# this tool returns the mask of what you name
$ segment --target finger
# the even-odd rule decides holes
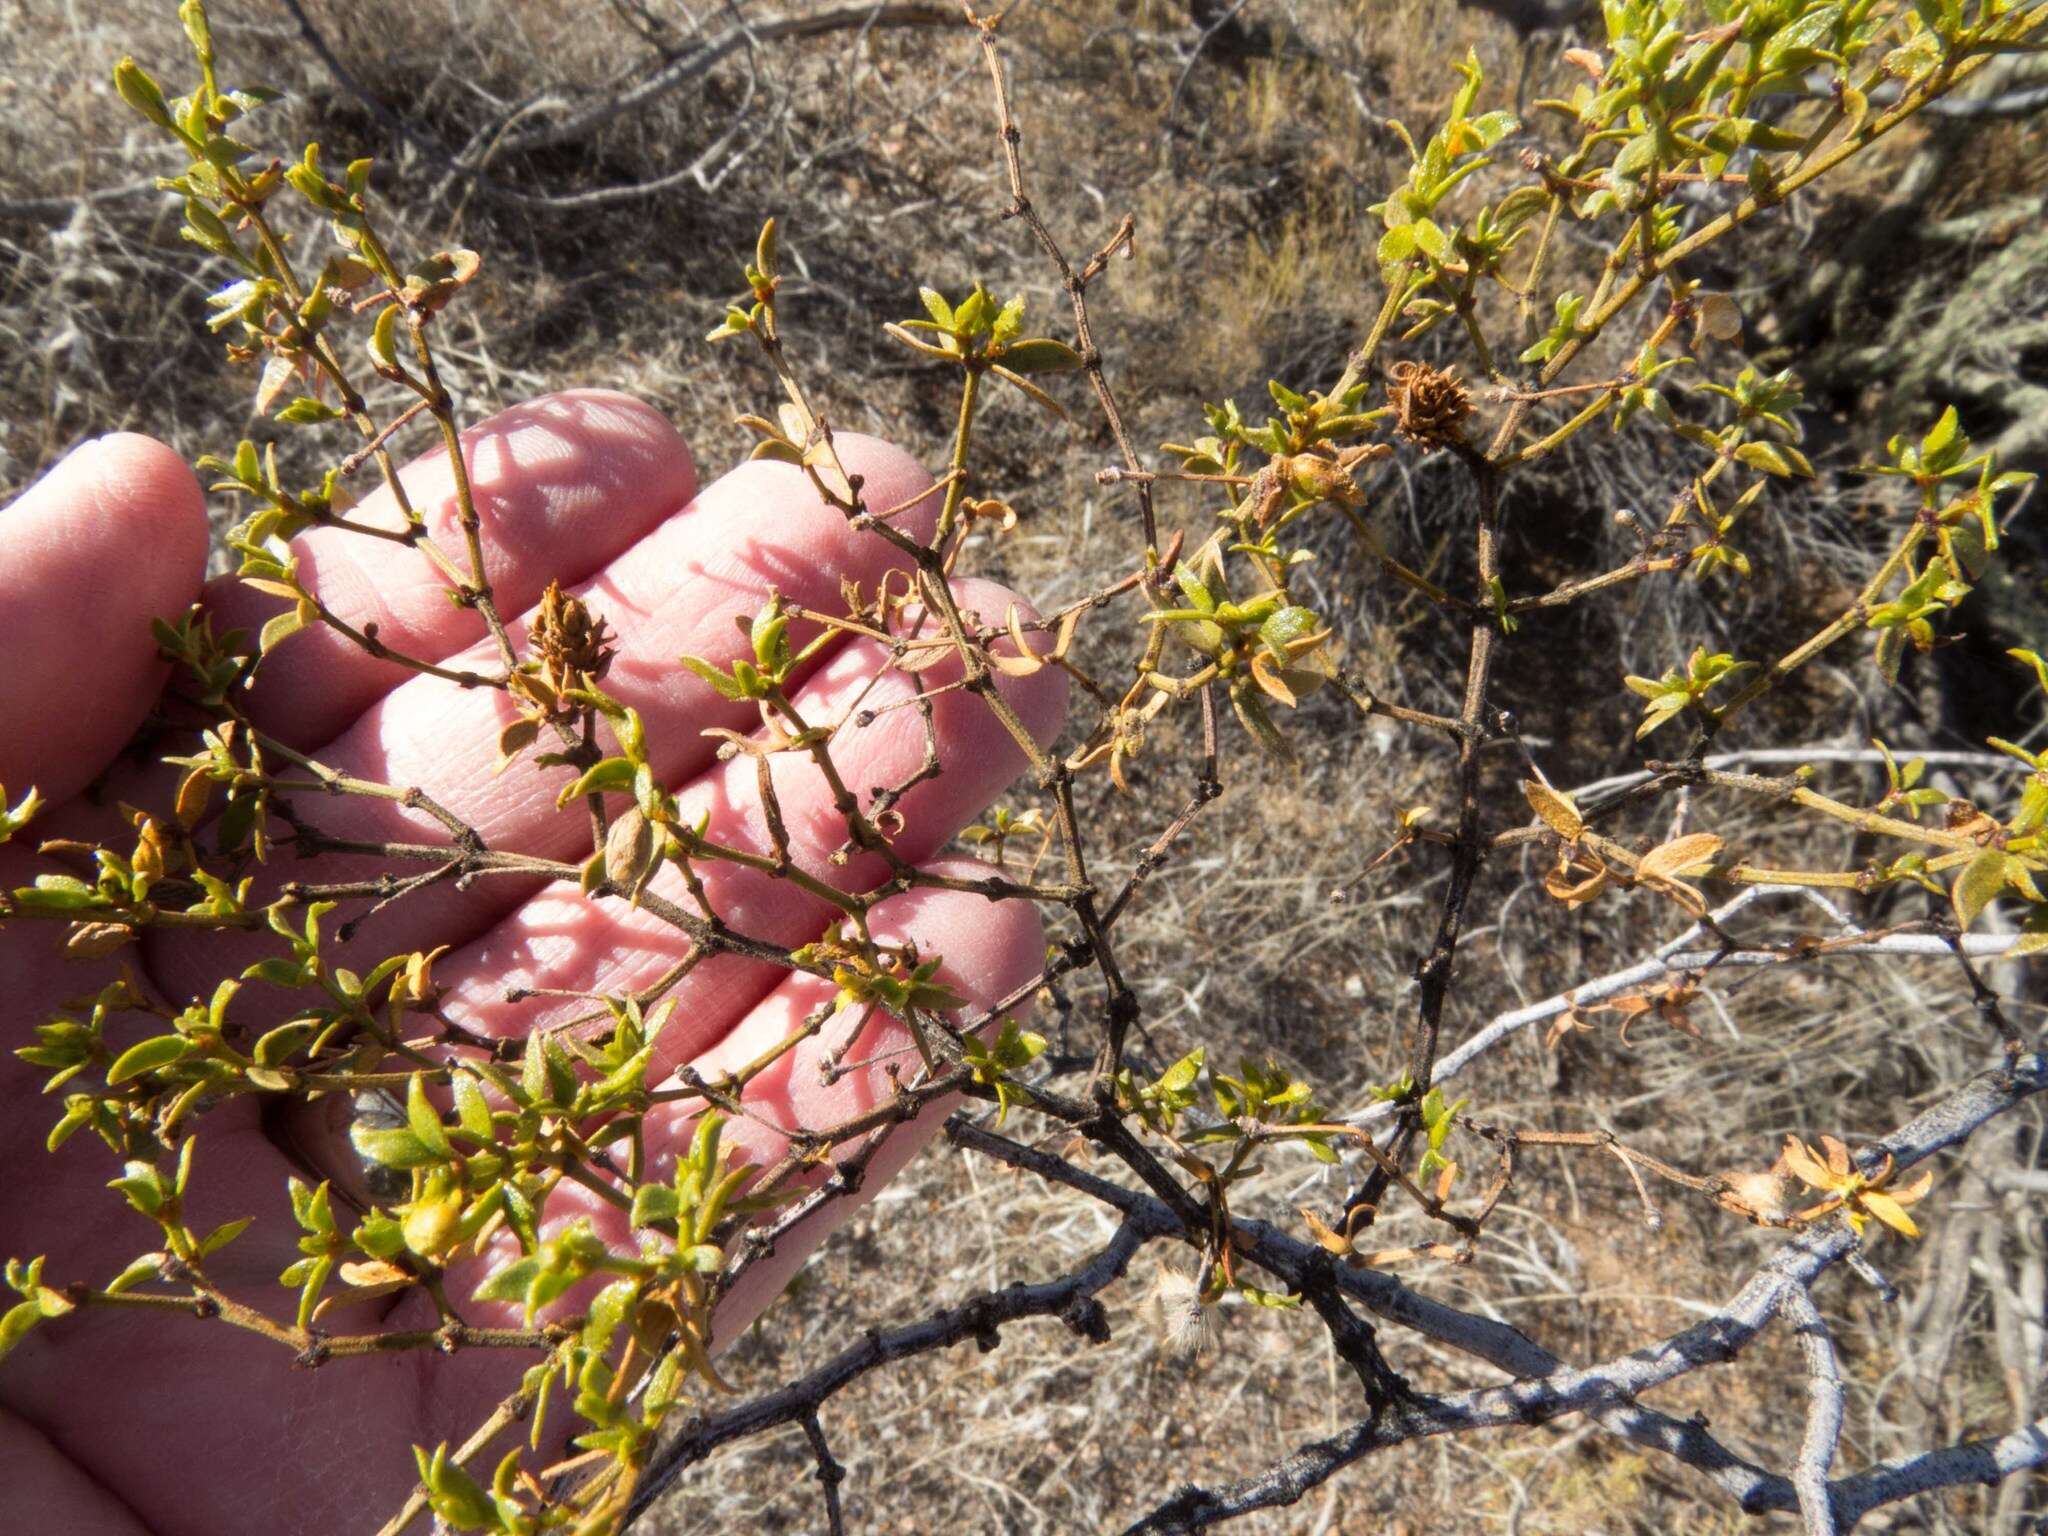
[[[0,1526],[6,1529],[60,1531],[70,1536],[151,1536],[137,1517],[61,1452],[48,1438],[25,1420],[0,1409]]]
[[[604,687],[644,718],[652,767],[665,783],[683,782],[710,764],[716,744],[699,733],[707,726],[745,727],[755,719],[754,705],[724,700],[677,661],[687,653],[724,665],[750,649],[732,619],[756,612],[772,587],[805,606],[837,610],[842,580],[872,587],[903,558],[879,536],[855,530],[793,466],[764,462],[745,464],[701,493],[686,514],[666,522],[577,590],[620,634]],[[583,807],[555,808],[563,770],[538,771],[527,761],[499,773],[497,739],[516,711],[504,694],[420,676],[378,701],[317,758],[339,772],[398,786],[417,786],[479,832],[488,847],[554,858],[580,858],[589,852],[590,826]],[[498,875],[458,891],[449,882],[421,890],[364,922],[351,953],[383,954],[469,940],[534,892],[535,882]],[[391,801],[337,797],[300,805],[309,823],[331,836],[385,842],[448,843],[446,828]],[[883,442],[844,434],[840,451],[879,507],[915,497],[932,483],[913,459]],[[223,963],[268,951],[262,942],[207,948],[154,941],[150,949],[156,976],[175,998],[210,985]],[[362,878],[390,868],[389,860],[334,858],[289,870],[290,876],[328,881]],[[897,521],[908,532],[924,537],[937,515],[929,496]]]
[[[0,722],[0,783],[18,795],[33,783],[48,802],[61,802],[89,783],[141,723],[161,687],[164,671],[148,621],[181,615],[198,593],[206,556],[207,528],[202,497],[187,467],[168,446],[136,434],[116,434],[80,446],[0,515]]]
[[[789,1149],[789,1129],[828,1130],[875,1106],[892,1093],[891,1071],[907,1083],[917,1077],[919,1061],[909,1034],[899,1021],[882,1014],[861,1028],[862,1009],[834,1013],[825,1026],[756,1077],[744,1096],[751,1113],[724,1126],[723,1143],[761,1169],[774,1165]],[[918,889],[879,902],[870,917],[875,935],[887,944],[915,944],[919,955],[942,959],[936,978],[966,1000],[951,1018],[963,1026],[1029,983],[1043,969],[1043,933],[1031,904],[942,889]],[[863,1164],[855,1192],[827,1204],[779,1238],[773,1251],[754,1261],[717,1313],[716,1341],[722,1348],[778,1295],[803,1259],[895,1176],[935,1132],[957,1100],[948,1096],[883,1132]],[[715,1049],[692,1064],[707,1077],[754,1059],[800,1030],[807,1016],[833,998],[833,983],[799,973],[786,976]],[[550,1236],[576,1220],[586,1220],[613,1247],[630,1250],[635,1241],[619,1209],[578,1186],[563,1183],[550,1198],[542,1233]],[[667,1181],[694,1131],[701,1103],[685,1101],[656,1107],[646,1120],[647,1180]],[[512,1253],[502,1243],[487,1256],[450,1266],[450,1294],[465,1298]],[[960,859],[934,866],[944,873],[972,877],[988,867]],[[864,1144],[852,1140],[835,1150],[835,1162],[851,1158]],[[831,1167],[819,1167],[809,1183],[829,1175]],[[575,1294],[557,1306],[576,1306]]]
[[[857,1010],[843,1010],[754,1081],[744,1100],[762,1116],[730,1123],[724,1132],[733,1149],[765,1170],[790,1151],[778,1127],[824,1133],[885,1102],[895,1093],[894,1077],[914,1082],[921,1062],[908,1029],[891,1015],[880,1014],[861,1029]],[[968,1006],[952,1015],[956,1026],[968,1023],[1031,982],[1045,967],[1044,933],[1036,910],[1025,900],[996,901],[952,890],[920,889],[877,905],[875,931],[889,943],[913,942],[921,956],[944,958],[937,977],[967,1000]],[[950,1095],[925,1106],[911,1120],[888,1129],[861,1169],[854,1190],[802,1219],[747,1271],[717,1311],[713,1348],[722,1350],[776,1299],[806,1259],[893,1179],[930,1140],[960,1100]],[[795,1030],[811,1012],[830,1002],[833,985],[810,975],[792,975],[697,1067],[706,1079],[758,1058]],[[651,1176],[668,1175],[695,1129],[690,1105],[663,1105],[664,1119],[649,1126],[649,1146],[656,1158]],[[934,870],[968,879],[987,873],[987,865],[963,859],[939,862]],[[855,1140],[837,1149],[834,1162],[844,1161],[865,1144]],[[820,1182],[831,1170],[821,1166],[809,1182]]]
[[[980,700],[956,688],[932,698],[932,731],[906,699],[958,677],[957,657],[913,675],[887,669],[889,647],[863,639],[849,643],[795,694],[794,706],[807,723],[847,722],[832,743],[834,761],[865,807],[877,790],[904,784],[925,765],[928,743],[937,742],[939,773],[911,788],[897,803],[904,823],[892,842],[900,858],[916,864],[939,851],[1026,767],[1028,758]],[[588,1014],[587,993],[625,994],[649,986],[685,956],[690,942],[678,929],[623,901],[593,902],[564,887],[550,887],[434,965],[442,1011],[474,1033],[508,1040]],[[669,992],[674,1017],[658,1038],[649,1070],[655,1080],[710,1048],[788,975],[786,966],[723,952],[698,962]],[[864,852],[833,862],[848,833],[829,787],[806,754],[788,751],[769,759],[793,865],[827,885],[849,891],[871,890],[891,875],[881,855]],[[708,900],[731,930],[786,950],[819,937],[839,909],[787,880],[725,861],[701,860],[695,866]],[[765,856],[774,850],[751,757],[736,756],[677,791],[684,821],[708,817],[707,836],[726,847]],[[360,1188],[345,1102],[337,1098],[291,1127],[302,1156],[345,1188]],[[1057,736],[1065,707],[1065,674],[1048,667],[1029,677],[1000,679],[999,692],[1043,748]],[[990,582],[956,582],[956,598],[965,608],[999,616],[1016,603],[1025,622],[1036,616],[1013,593]],[[696,906],[679,872],[667,870],[650,887],[688,910]],[[572,989],[578,996],[507,997],[515,989]]]
[[[896,804],[903,823],[891,846],[912,864],[934,855],[1026,769],[1029,758],[981,700],[957,688],[931,696],[931,729],[910,701],[922,690],[943,690],[960,675],[956,656],[914,675],[888,668],[889,647],[863,638],[849,643],[794,696],[795,709],[807,724],[838,727],[830,745],[834,765],[865,810],[879,792],[905,784],[925,766],[928,747],[936,743],[940,771],[909,789]],[[621,994],[648,986],[685,955],[689,941],[679,930],[624,902],[595,903],[552,887],[436,967],[446,1009],[482,1033],[515,1038],[588,1012],[583,1001],[542,996],[508,1003],[510,989],[566,989]],[[834,862],[849,833],[829,785],[807,753],[789,750],[768,759],[792,864],[830,887],[851,891],[869,890],[887,879],[890,867],[878,853],[858,852]],[[732,930],[786,949],[816,938],[837,909],[766,871],[704,859],[695,868],[712,907]],[[711,1047],[784,973],[775,965],[726,953],[703,961],[676,987],[677,1019],[655,1058],[662,1071]],[[776,852],[752,757],[740,755],[719,764],[677,794],[683,822],[708,817],[708,839],[762,857]],[[998,679],[998,692],[1043,749],[1056,737],[1064,717],[1065,674],[1050,666],[1029,677]],[[962,608],[1000,618],[1014,603],[1027,623],[1036,615],[1007,588],[965,579],[954,586]],[[679,872],[663,871],[650,887],[688,910],[695,904]]]
[[[609,391],[581,390],[541,397],[498,414],[463,434],[463,460],[481,527],[485,574],[499,612],[509,618],[534,604],[550,579],[570,587],[587,578],[687,504],[696,493],[696,471],[686,444],[662,413],[630,397]],[[449,580],[417,548],[335,528],[314,528],[292,542],[303,579],[338,618],[400,652],[435,664],[487,637],[482,614],[451,603]],[[331,739],[386,693],[415,675],[397,663],[379,659],[326,625],[296,634],[264,660],[247,706],[259,727],[306,751]],[[466,575],[468,567],[455,481],[445,449],[435,449],[403,469],[399,480],[430,535]],[[290,603],[225,577],[209,585],[207,596],[221,633],[238,626],[253,633]],[[349,521],[397,532],[407,525],[388,487],[381,486],[346,514]]]
[[[214,1536],[227,1531],[341,1532],[359,1530],[366,1510],[396,1508],[416,1475],[409,1447],[465,1434],[535,1356],[511,1350],[466,1351],[452,1360],[429,1351],[332,1360],[321,1370],[307,1370],[290,1348],[215,1318],[87,1308],[36,1327],[9,1356],[0,1378],[0,1404],[23,1416],[86,1476],[131,1508],[149,1510],[152,1536]],[[208,1114],[197,1135],[187,1218],[202,1233],[223,1220],[255,1215],[250,1231],[207,1259],[206,1274],[236,1298],[288,1324],[294,1297],[276,1278],[297,1251],[284,1183],[291,1170],[241,1104]],[[73,1186],[54,1204],[48,1161],[23,1197],[38,1209],[30,1226],[52,1282],[103,1285],[157,1236],[136,1216],[100,1218],[118,1162],[88,1133],[60,1148],[57,1163],[74,1160]],[[376,1313],[362,1308],[322,1319],[328,1334],[377,1331]],[[233,1455],[224,1458],[221,1415],[194,1411],[194,1404],[234,1405]],[[72,1525],[54,1522],[0,1528],[70,1533]],[[88,1159],[106,1165],[86,1178]]]

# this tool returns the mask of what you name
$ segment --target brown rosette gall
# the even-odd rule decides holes
[[[557,694],[603,678],[613,657],[612,636],[604,620],[594,615],[583,601],[563,592],[558,582],[549,583],[529,632],[532,654],[541,664],[544,678]]]
[[[1402,437],[1424,446],[1438,447],[1462,440],[1464,423],[1472,414],[1471,396],[1454,369],[1440,371],[1423,362],[1404,361],[1391,365],[1388,398],[1396,413],[1396,430]]]

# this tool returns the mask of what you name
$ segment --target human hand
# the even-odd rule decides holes
[[[538,1357],[516,1350],[389,1353],[294,1369],[291,1349],[216,1319],[88,1308],[35,1329],[0,1369],[0,1526],[81,1535],[370,1530],[395,1508],[414,1478],[410,1446],[464,1437]],[[498,606],[511,619],[559,578],[619,632],[606,688],[643,715],[656,770],[718,842],[770,851],[752,757],[720,761],[704,727],[759,730],[752,704],[727,702],[676,663],[682,653],[728,663],[746,644],[732,617],[755,613],[769,589],[821,611],[838,608],[842,579],[872,586],[903,559],[877,536],[855,532],[790,466],[753,462],[698,493],[689,453],[662,417],[622,396],[579,392],[543,398],[485,423],[465,439]],[[0,892],[53,868],[33,850],[42,838],[116,839],[116,800],[162,804],[174,779],[115,755],[145,718],[164,676],[147,620],[180,613],[199,592],[207,541],[202,499],[187,469],[161,443],[122,435],[82,447],[0,516],[0,781],[15,799],[33,783],[53,807],[0,852]],[[503,693],[409,672],[322,628],[291,637],[266,662],[245,704],[253,724],[332,769],[428,793],[499,849],[580,862],[592,835],[582,808],[554,809],[563,770],[497,769],[497,734],[513,712]],[[0,1057],[11,1190],[0,1211],[0,1255],[47,1255],[46,1281],[102,1287],[156,1235],[104,1188],[120,1165],[91,1133],[44,1152],[56,1104],[37,1096],[45,1074],[10,1054],[64,1001],[91,994],[127,963],[165,1002],[180,1007],[277,947],[249,935],[165,936],[92,962],[62,958],[58,924],[0,925],[9,1053]],[[387,955],[450,946],[432,968],[444,1014],[474,1036],[513,1040],[581,1016],[589,1002],[510,989],[620,993],[648,985],[685,954],[684,938],[643,911],[529,879],[431,883],[365,916],[341,953],[363,969]],[[286,1180],[331,1180],[337,1201],[368,1199],[342,1094],[324,1116],[268,1114],[256,1095],[225,1100],[198,1119],[191,1222],[199,1230],[251,1213],[257,1221],[208,1265],[224,1290],[289,1325],[293,1295],[275,1279],[298,1255]],[[489,673],[496,658],[477,613],[450,606],[444,584],[404,545],[318,529],[298,541],[302,572],[339,617],[408,656]],[[649,1083],[690,1062],[709,1076],[767,1051],[834,995],[829,981],[724,953],[685,974]],[[856,636],[829,647],[794,691],[805,719],[839,723],[833,755],[857,794],[912,778],[926,755],[920,710],[883,708],[947,677],[887,670],[888,647]],[[911,940],[976,1014],[1038,973],[1043,940],[1028,904],[926,886],[886,898],[870,914],[878,939]],[[835,1124],[885,1096],[903,1032],[883,1017],[855,1043],[830,1024],[755,1079],[726,1139],[762,1164],[782,1155],[785,1130]],[[931,699],[941,770],[902,796],[895,851],[926,866],[1024,767],[1024,756],[976,699],[957,689]],[[877,889],[890,871],[873,853],[832,862],[848,831],[820,775],[798,752],[769,759],[795,865],[841,890]],[[714,909],[737,931],[786,947],[818,936],[833,909],[782,880],[728,863],[702,869]],[[717,1314],[723,1340],[763,1308],[858,1199],[830,1203],[742,1277]],[[300,808],[323,835],[374,842],[446,842],[444,827],[389,800],[324,797]],[[874,509],[907,503],[931,483],[906,456],[874,440],[840,439]],[[1049,742],[1064,714],[1064,678],[1051,668],[999,685],[1037,741]],[[622,1213],[567,1183],[550,1197],[543,1232],[584,1217],[615,1247],[634,1251]],[[261,900],[284,879],[347,880],[389,863],[280,857],[258,875]],[[673,1162],[700,1105],[660,1105],[647,1119],[650,1178]],[[409,491],[438,533],[453,521],[448,465],[433,457],[405,472]],[[467,1322],[517,1322],[518,1312],[467,1300],[497,1254],[453,1266],[443,1289]],[[941,1104],[898,1131],[869,1166],[860,1197],[871,1196],[934,1129]],[[228,580],[205,589],[219,627],[258,627],[277,604]],[[351,1330],[434,1328],[435,1305],[415,1286],[378,1321],[361,1306],[347,1314]],[[291,993],[250,982],[234,1005],[250,1031],[290,1016]],[[998,624],[1015,597],[987,582],[959,582],[958,603]],[[930,496],[895,521],[928,538],[938,507]],[[399,526],[380,492],[351,516]],[[688,902],[681,878],[666,869],[651,889]],[[852,1071],[820,1072],[835,1045]],[[106,768],[104,795],[79,793]]]

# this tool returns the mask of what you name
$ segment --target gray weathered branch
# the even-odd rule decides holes
[[[1321,1272],[1370,1312],[1522,1378],[1509,1384],[1441,1397],[1405,1392],[1339,1434],[1307,1445],[1254,1476],[1218,1489],[1183,1488],[1131,1527],[1128,1535],[1199,1530],[1256,1509],[1291,1503],[1344,1467],[1378,1450],[1421,1437],[1510,1424],[1539,1424],[1581,1412],[1631,1443],[1663,1452],[1707,1474],[1747,1512],[1802,1509],[1810,1532],[1846,1530],[1871,1509],[1934,1488],[1990,1481],[2048,1462],[2048,1422],[1998,1439],[1935,1450],[1838,1481],[1826,1477],[1841,1423],[1840,1380],[1810,1288],[1827,1269],[1861,1251],[1847,1223],[1839,1219],[1795,1233],[1716,1311],[1674,1335],[1601,1364],[1575,1370],[1512,1327],[1421,1296],[1388,1273],[1334,1266],[1324,1252],[1261,1222],[1236,1223],[1240,1255],[1296,1285]],[[1678,1420],[1638,1403],[1639,1395],[1706,1365],[1733,1360],[1779,1315],[1801,1330],[1811,1379],[1808,1427],[1793,1479],[1744,1462],[1713,1439],[1701,1423]],[[2048,1086],[2048,1059],[2031,1054],[1974,1078],[1912,1121],[1855,1154],[1859,1168],[1876,1174],[1889,1158],[1902,1170],[1968,1138],[1976,1129]],[[1154,1198],[1072,1168],[1064,1160],[993,1135],[956,1116],[946,1129],[955,1143],[1091,1194],[1156,1236],[1184,1230],[1171,1211]]]
[[[1787,1323],[1797,1331],[1807,1367],[1809,1403],[1806,1426],[1792,1476],[1807,1536],[1839,1536],[1830,1489],[1829,1475],[1840,1439],[1845,1407],[1845,1392],[1830,1332],[1810,1294],[1803,1289],[1787,1292],[1782,1306]]]
[[[726,1411],[696,1418],[651,1457],[636,1490],[627,1523],[642,1515],[682,1472],[722,1445],[779,1426],[814,1421],[819,1405],[860,1377],[884,1365],[920,1356],[972,1337],[983,1348],[995,1348],[1000,1324],[1032,1317],[1057,1316],[1083,1338],[1098,1341],[1108,1338],[1106,1316],[1095,1295],[1123,1274],[1131,1258],[1147,1240],[1178,1228],[1180,1223],[1162,1203],[1147,1202],[1156,1209],[1130,1214],[1102,1250],[1073,1273],[1042,1284],[1013,1286],[982,1295],[904,1327],[869,1331],[863,1340],[800,1380]]]
[[[1707,924],[1695,924],[1646,959],[1541,1000],[1498,1015],[1439,1060],[1431,1077],[1432,1084],[1445,1083],[1508,1037],[1577,1008],[1632,994],[1686,972],[1708,968],[1753,968],[1812,962],[1815,957],[1778,948],[1702,949],[1710,930]],[[1890,934],[1826,952],[1830,959],[1859,959],[1869,957],[1949,957],[1958,950],[1969,959],[1996,959],[2017,943],[2017,934],[1967,934],[1954,943],[1938,934]],[[1755,886],[1710,913],[1708,920],[1716,929],[1745,907],[1768,896],[1788,896],[1811,901],[1817,893],[1797,886]],[[1391,1117],[1397,1106],[1382,1100],[1345,1116],[1347,1123],[1364,1126]]]

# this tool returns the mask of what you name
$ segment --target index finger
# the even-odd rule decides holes
[[[550,579],[573,588],[689,503],[697,490],[696,468],[684,440],[661,412],[627,395],[603,390],[575,390],[537,398],[499,413],[462,434],[463,458],[472,505],[479,517],[484,577],[507,624],[536,601]],[[432,663],[444,662],[488,636],[481,613],[451,602],[449,582],[420,548],[332,526],[312,528],[291,542],[304,582],[338,618],[401,653]],[[304,750],[320,747],[413,673],[322,624],[300,632],[263,660],[246,706],[258,727]],[[438,448],[407,465],[398,479],[426,531],[461,570],[468,570],[456,483],[446,451]],[[219,632],[238,626],[254,632],[290,603],[225,577],[210,584],[206,595]],[[402,534],[408,526],[389,487],[379,487],[345,515],[350,523]]]
[[[206,559],[207,533],[202,497],[187,467],[166,444],[123,432],[84,444],[0,513],[0,687],[0,783],[18,796],[33,783],[50,803],[65,800],[92,780],[140,724],[156,696],[165,672],[146,620],[177,617],[197,594]]]

